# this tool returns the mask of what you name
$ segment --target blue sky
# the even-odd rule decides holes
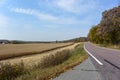
[[[88,36],[87,35],[92,25],[95,25],[99,23],[101,19],[102,15],[103,10],[104,11],[112,8],[118,6],[119,2],[119,0],[0,0],[0,39],[18,40],[37,41],[46,41],[63,40],[72,39],[72,38]]]

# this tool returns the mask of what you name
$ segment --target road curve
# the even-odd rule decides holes
[[[120,50],[110,49],[102,47],[99,47],[87,42],[84,44],[84,49],[85,49],[88,54],[89,52],[89,54],[91,57],[91,59],[98,70],[101,76],[102,80],[120,80]]]

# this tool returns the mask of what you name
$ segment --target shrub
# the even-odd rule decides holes
[[[51,55],[43,57],[42,61],[39,62],[36,67],[43,68],[49,67],[50,66],[57,65],[68,59],[70,55],[70,50],[65,50],[61,51]]]
[[[9,63],[3,63],[5,64],[1,63],[0,64],[0,80],[15,80],[13,79],[25,73],[26,71],[25,67],[22,61],[21,63],[17,64],[13,64],[13,65]]]

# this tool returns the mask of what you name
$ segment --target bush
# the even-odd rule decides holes
[[[68,59],[70,55],[70,50],[65,50],[61,51],[51,55],[43,57],[42,61],[39,62],[36,67],[43,68],[49,67],[50,66],[57,65]]]
[[[12,65],[13,64],[7,63],[2,64],[4,63],[0,63],[0,80],[15,80],[13,79],[25,73],[26,71],[25,67],[22,61],[21,63]]]

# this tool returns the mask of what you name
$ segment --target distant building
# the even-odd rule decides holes
[[[0,44],[8,44],[10,42],[7,40],[0,40]]]

